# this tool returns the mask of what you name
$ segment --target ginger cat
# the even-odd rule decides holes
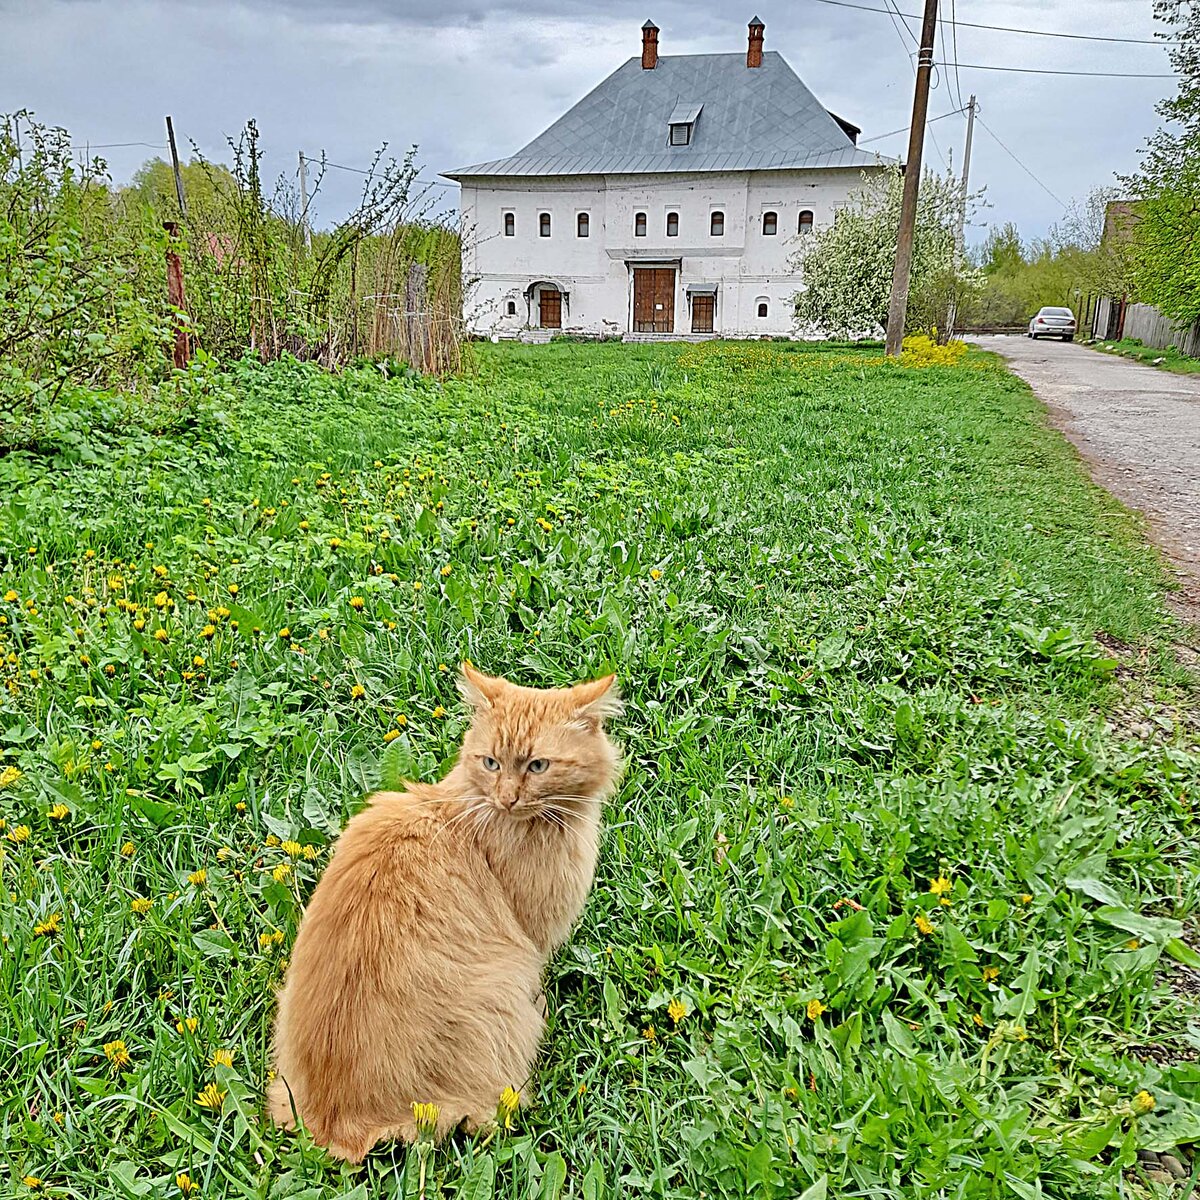
[[[621,772],[618,752],[603,726],[622,707],[614,675],[565,689],[531,689],[484,675],[465,662],[458,685],[474,716],[455,766],[437,785],[413,784],[403,793],[379,793],[349,822],[304,914],[281,995],[275,1033],[277,1077],[269,1092],[269,1110],[275,1123],[291,1128],[298,1114],[316,1141],[338,1158],[358,1162],[381,1139],[416,1139],[413,1103],[438,1105],[437,1137],[493,1120],[503,1088],[523,1089],[529,1079],[543,1032],[545,1007],[538,1002],[543,969],[582,911],[596,865],[602,804]]]

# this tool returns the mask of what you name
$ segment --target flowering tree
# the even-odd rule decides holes
[[[836,212],[833,224],[802,239],[791,265],[803,275],[803,289],[795,296],[796,318],[802,329],[842,337],[878,335],[886,324],[900,216],[903,176],[897,166],[867,178],[845,207]],[[950,175],[925,174],[919,194],[906,331],[945,333],[950,307],[961,304],[978,288],[978,274],[966,262],[957,246],[957,231],[964,201],[960,184]]]

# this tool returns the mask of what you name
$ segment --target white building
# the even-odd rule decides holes
[[[880,169],[882,159],[856,148],[857,128],[823,108],[778,52],[763,52],[764,25],[753,19],[746,54],[658,56],[656,26],[645,23],[641,58],[631,58],[517,155],[445,173],[461,184],[467,328],[482,335],[549,337],[549,330],[646,338],[705,334],[734,337],[792,333],[792,298],[802,282],[789,264],[799,239],[826,222],[859,184],[864,170]]]

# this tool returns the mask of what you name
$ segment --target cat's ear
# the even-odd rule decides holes
[[[458,679],[458,687],[461,695],[468,705],[477,710],[492,707],[504,685],[504,680],[486,675],[476,669],[468,659],[463,661]]]
[[[578,685],[569,690],[574,708],[573,719],[584,723],[592,729],[599,728],[605,720],[617,716],[622,710],[623,704],[615,673],[599,679]]]

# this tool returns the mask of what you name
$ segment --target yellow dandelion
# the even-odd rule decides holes
[[[199,1020],[195,1017],[188,1017],[177,1020],[176,1025],[177,1032],[182,1033],[186,1032],[191,1033],[195,1033],[199,1025]]]
[[[425,1137],[431,1137],[435,1131],[440,1114],[439,1106],[432,1103],[412,1103],[413,1116],[419,1133]]]
[[[169,640],[169,636],[166,630],[160,628],[154,631],[154,639],[160,643],[165,643]]]
[[[290,874],[292,870],[291,864],[286,862],[278,865],[272,871],[272,877],[277,882],[283,882]]]
[[[139,632],[144,631],[146,623],[144,619],[138,616],[133,623],[134,629]]]
[[[342,543],[340,539],[335,536],[328,541],[330,548],[335,550],[339,548]]]
[[[5,593],[4,598],[5,602],[12,603],[17,602],[19,599],[18,595],[14,590],[10,589]]]
[[[244,801],[238,801],[234,807],[236,812],[242,814],[248,811],[248,807]]]
[[[674,1025],[678,1026],[683,1021],[687,1014],[686,1008],[682,1001],[676,998],[671,1000],[668,1006],[667,1012]]]
[[[653,1044],[657,1039],[657,1032],[653,1024],[650,1024],[642,1030],[642,1035],[645,1040]]]
[[[319,855],[319,850],[317,846],[312,844],[306,844],[303,848],[303,856],[305,860],[312,861],[316,860]]]
[[[423,584],[419,581],[414,581],[412,585],[414,591],[418,591],[422,590]]]
[[[207,872],[205,868],[200,868],[188,875],[188,883],[195,887],[200,887],[204,886],[207,880]]]
[[[402,728],[408,724],[408,717],[404,714],[398,714],[395,719],[397,725]]]
[[[236,597],[239,592],[239,586],[235,583],[231,583],[228,587],[228,592],[232,597]]]
[[[216,628],[213,624],[206,624],[201,631],[201,637],[209,641],[215,636]]]
[[[982,976],[985,983],[991,982],[997,979],[999,975],[999,968],[994,966],[987,966],[982,969]]]
[[[440,568],[440,573],[443,578],[451,576],[452,571],[452,566],[449,564],[445,564]]]
[[[359,684],[355,684],[351,689],[350,694],[352,699],[360,699],[366,696],[366,688]]]
[[[153,905],[153,901],[145,897],[135,897],[130,904],[131,909],[136,915],[143,916],[149,912]]]
[[[437,720],[446,716],[446,711],[444,707],[439,704],[432,711],[431,716]]]
[[[809,1019],[815,1022],[820,1018],[821,1014],[827,1011],[827,1006],[818,999],[812,999],[807,1003],[806,1010],[806,1014]]]
[[[205,666],[206,661],[204,657],[196,654],[193,658],[193,666],[199,668]]]
[[[365,606],[365,601],[363,597],[355,595],[351,597],[349,601],[350,606],[357,611],[361,611]]]
[[[129,858],[135,854],[136,850],[135,844],[131,841],[127,841],[120,847],[120,853],[122,857]]]
[[[7,839],[13,843],[19,845],[28,841],[31,835],[31,830],[29,826],[24,824],[19,824],[7,833]]]
[[[1144,1115],[1153,1111],[1156,1106],[1156,1099],[1152,1094],[1145,1090],[1141,1090],[1136,1094],[1131,1103],[1134,1113],[1138,1115]]]
[[[650,576],[652,580],[659,581],[662,577],[662,571],[658,569],[652,569],[650,572]]]
[[[390,729],[384,735],[383,739],[386,745],[387,744],[401,736],[400,731],[395,729]]]
[[[131,1065],[131,1056],[125,1042],[121,1038],[103,1044],[103,1052],[110,1063],[118,1069]]]
[[[272,934],[268,933],[261,933],[258,938],[258,942],[260,949],[266,950],[275,944]]]
[[[37,1176],[31,1175],[22,1176],[22,1183],[31,1190],[40,1190],[43,1186],[43,1180]]]
[[[232,848],[228,846],[223,846],[218,849],[216,855],[219,861],[224,862],[234,857],[234,852]]]
[[[916,917],[915,922],[917,928],[921,933],[926,935],[931,934],[935,931],[935,927],[923,913]]]
[[[0,791],[14,786],[22,777],[24,773],[15,766],[10,765],[0,770]]]
[[[288,840],[281,843],[281,850],[292,858],[297,858],[301,856],[302,852],[302,848],[301,844],[293,840]]]
[[[56,934],[60,931],[62,919],[61,913],[55,912],[48,915],[45,919],[34,926],[32,934],[36,937],[47,937]]]
[[[176,1185],[184,1197],[194,1194],[200,1190],[200,1185],[191,1179],[190,1175],[185,1172],[181,1172],[176,1175],[175,1180]]]
[[[211,1055],[209,1061],[209,1065],[214,1068],[221,1067],[232,1068],[234,1059],[234,1051],[227,1049],[216,1049]]]
[[[279,847],[282,843],[276,834],[268,834],[264,841],[264,845],[268,847]]]
[[[302,520],[299,524],[299,529],[302,531],[308,531],[310,528],[310,523],[306,520]]]
[[[953,886],[950,880],[943,874],[930,881],[929,890],[930,893],[940,897],[950,892]]]
[[[511,1130],[513,1126],[513,1118],[519,1108],[520,1100],[520,1092],[507,1085],[500,1095],[497,1110],[497,1122],[504,1130]]]
[[[985,1024],[982,1017],[979,1013],[975,1013],[972,1017],[973,1022],[976,1026],[981,1027]]]
[[[1033,897],[1031,894],[1025,893],[1019,896],[1019,900],[1022,905],[1027,905],[1032,902]]]
[[[227,1095],[226,1091],[221,1089],[214,1083],[208,1083],[197,1096],[196,1103],[200,1107],[215,1110],[220,1110]]]
[[[278,635],[281,640],[290,640],[291,634],[290,628],[285,627],[280,630]]]
[[[166,591],[161,591],[154,596],[153,602],[158,609],[164,609],[168,607],[170,603],[170,597]]]

